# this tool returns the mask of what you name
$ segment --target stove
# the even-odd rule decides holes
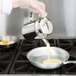
[[[52,70],[48,70],[40,69],[34,66],[30,63],[26,57],[26,55],[28,51],[37,47],[45,46],[43,41],[41,40],[35,40],[31,41],[25,40],[21,40],[14,48],[8,49],[0,49],[0,74],[58,74],[62,75],[64,74],[68,75],[70,74],[74,75],[72,74],[76,75],[76,64],[70,64],[64,65],[57,69]],[[49,39],[48,41],[50,42],[51,46],[54,46],[62,48],[66,50],[70,53],[70,57],[69,60],[76,60],[76,39]]]
[[[26,55],[28,51],[37,47],[45,46],[43,41],[41,40],[32,40],[34,41],[21,40],[20,45],[18,45],[18,50],[17,48],[12,62],[12,63],[8,72],[10,74],[60,74],[60,75],[64,74],[68,75],[69,74],[74,74],[75,76],[76,72],[76,65],[74,64],[70,64],[64,65],[57,69],[52,70],[48,70],[40,69],[34,66],[30,63],[26,57]],[[66,50],[70,53],[71,56],[70,56],[69,60],[76,60],[76,54],[75,56],[76,50],[76,45],[75,47],[76,41],[75,39],[49,39],[48,41],[50,42],[51,46],[54,46],[62,48]]]
[[[8,74],[13,61],[16,51],[18,48],[19,43],[18,42],[17,46],[15,46],[11,48],[7,49],[6,47],[6,49],[2,48],[0,48],[0,74]]]

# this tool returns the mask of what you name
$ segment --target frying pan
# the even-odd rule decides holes
[[[6,49],[7,48],[11,48],[15,46],[16,46],[17,42],[18,44],[19,38],[15,36],[0,36],[0,42],[5,41],[13,41],[15,43],[11,43],[6,45],[1,45],[0,43],[0,48]]]
[[[69,57],[70,57],[69,53],[65,50],[57,47],[50,47],[50,58],[55,59],[59,59],[63,62],[59,63],[51,64],[42,64],[42,62],[48,58],[48,48],[46,47],[40,47],[36,48],[28,52],[26,56],[27,56],[27,58],[30,62],[30,63],[39,68],[44,69],[54,69],[58,68],[62,65],[65,64],[74,63],[75,65],[76,61],[68,61]]]

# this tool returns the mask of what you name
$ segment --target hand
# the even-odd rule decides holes
[[[36,14],[37,12],[40,16],[44,15],[45,11],[45,4],[42,2],[35,0],[13,0],[13,8],[22,7],[27,7],[25,6],[32,8],[32,9]]]

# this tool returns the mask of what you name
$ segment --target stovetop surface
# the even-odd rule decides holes
[[[15,53],[18,47],[19,43],[18,42],[17,46],[7,49],[8,48],[4,49],[6,48],[0,48],[0,74],[7,74],[9,71],[12,64],[13,59],[15,55]]]
[[[12,74],[75,74],[76,76],[76,64],[70,64],[64,65],[57,69],[52,70],[48,70],[40,69],[34,66],[30,63],[26,57],[27,52],[32,49],[38,47],[45,46],[42,40],[32,40],[34,41],[21,40],[17,46],[14,48],[6,50],[8,51],[4,50],[1,50],[0,48],[0,73],[4,73],[7,74],[5,73]],[[69,60],[76,60],[76,40],[74,39],[52,39],[50,40],[51,39],[47,40],[50,42],[51,46],[54,46],[62,48],[66,50],[70,53],[70,57]]]

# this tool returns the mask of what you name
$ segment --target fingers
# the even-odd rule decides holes
[[[45,4],[41,2],[40,3],[40,8],[39,12],[40,10],[40,15],[44,15],[45,11]]]
[[[34,10],[32,11],[38,14],[41,13],[37,10]]]
[[[36,14],[37,12],[40,16],[44,15],[45,11],[45,4],[42,2],[35,0],[20,0],[20,6],[26,7],[25,6],[32,8],[32,9]]]
[[[33,11],[36,13],[37,13],[41,16],[44,15],[45,11],[45,4],[41,2],[38,2],[36,6],[35,4],[35,7]]]

